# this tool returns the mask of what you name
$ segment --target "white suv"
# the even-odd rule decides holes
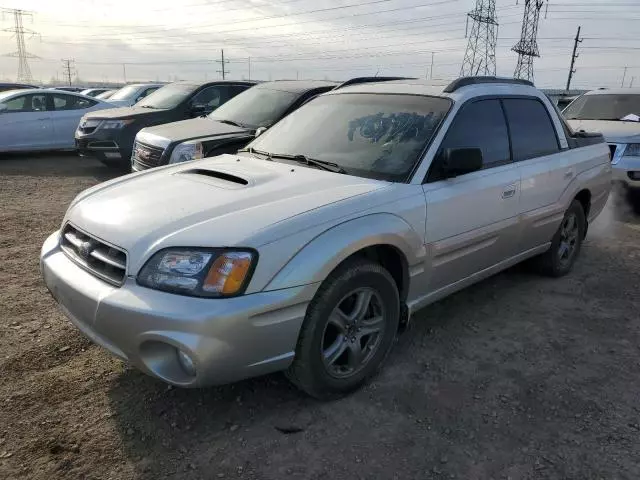
[[[555,277],[568,273],[577,257],[588,225],[605,206],[611,185],[609,150],[601,135],[573,135],[544,94],[520,81],[482,77],[460,79],[443,89],[412,81],[360,84],[332,91],[310,101],[254,140],[243,152],[154,169],[101,184],[80,194],[70,205],[59,231],[50,236],[42,247],[41,264],[46,284],[72,322],[92,340],[151,375],[174,385],[189,387],[224,383],[284,369],[298,386],[315,396],[349,391],[373,375],[388,354],[399,327],[416,310],[525,259],[533,258],[542,271]]]
[[[627,187],[640,188],[640,89],[605,89],[588,92],[571,103],[563,112],[572,128],[578,131],[597,131],[603,134],[610,147],[612,159],[614,181],[621,183]]]

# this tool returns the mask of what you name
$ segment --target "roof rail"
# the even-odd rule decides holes
[[[535,85],[530,81],[522,79],[508,78],[504,78],[492,76],[471,76],[469,77],[462,77],[457,79],[452,82],[444,89],[444,93],[451,93],[463,87],[471,85],[482,84],[517,84],[531,86]]]
[[[377,76],[373,77],[356,77],[348,80],[336,86],[334,90],[337,89],[356,84],[367,83],[382,82],[398,80],[415,80],[415,78],[409,77],[382,77]]]

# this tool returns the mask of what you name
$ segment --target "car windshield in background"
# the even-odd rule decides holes
[[[136,104],[137,107],[142,107],[158,109],[165,109],[174,108],[194,92],[198,88],[194,85],[184,84],[169,84],[158,89]]]
[[[125,86],[114,93],[110,98],[112,100],[125,100],[129,98],[137,92],[139,87],[135,86]]]
[[[576,100],[564,110],[563,114],[567,119],[588,120],[621,120],[629,115],[640,115],[640,94],[599,94],[597,95],[584,95]]]
[[[450,108],[451,102],[447,98],[409,95],[355,94],[336,94],[319,97],[292,113],[248,145],[256,150],[276,155],[301,155],[340,166],[349,174],[370,178],[399,182],[405,181],[417,162],[424,147],[431,139]]]
[[[244,126],[257,128],[263,126],[269,126],[276,122],[294,102],[299,96],[299,94],[267,88],[253,87],[233,98],[210,114],[209,118],[220,121],[231,121]]]

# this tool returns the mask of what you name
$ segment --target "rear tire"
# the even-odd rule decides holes
[[[286,373],[289,379],[302,390],[315,398],[327,398],[349,392],[357,388],[377,372],[391,348],[398,329],[400,314],[400,301],[397,286],[388,271],[378,264],[365,259],[355,259],[340,266],[324,281],[308,307],[298,340],[294,362]]]
[[[551,246],[547,252],[533,259],[533,265],[539,273],[552,277],[560,277],[568,274],[571,270],[580,252],[583,240],[585,238],[587,225],[585,214],[581,203],[576,200],[573,200],[552,240]]]

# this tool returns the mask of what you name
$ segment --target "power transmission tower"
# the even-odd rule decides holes
[[[73,85],[72,84],[72,75],[75,71],[74,66],[74,60],[72,59],[62,59],[63,68],[63,72],[64,76],[66,76],[68,83],[69,86]]]
[[[569,91],[571,82],[573,75],[576,71],[574,68],[576,58],[580,55],[576,53],[578,44],[584,41],[580,37],[581,26],[578,26],[577,33],[575,38],[569,72],[566,87],[566,91]]]
[[[229,60],[225,61],[224,55],[224,51],[222,48],[221,53],[221,60],[215,62],[221,64],[221,70],[217,70],[217,73],[221,73],[223,81],[225,78],[226,74],[230,73],[229,72],[229,71],[225,69],[225,64],[229,64]]]
[[[14,28],[4,29],[5,31],[14,33],[17,44],[17,51],[6,54],[6,56],[14,57],[18,57],[18,68],[17,81],[29,83],[33,81],[27,58],[39,58],[26,50],[25,38],[25,34],[32,36],[37,35],[37,33],[23,27],[23,16],[32,16],[33,13],[18,9],[12,9],[2,8],[3,15],[8,14],[14,16]]]
[[[467,31],[468,27],[469,17],[473,22],[463,62],[459,76],[467,76],[476,75],[481,72],[485,75],[495,75],[496,71],[496,64],[495,53],[498,24],[496,19],[495,10],[495,0],[476,0],[476,5],[474,10],[468,13],[467,20]]]
[[[511,50],[519,54],[516,68],[514,74],[514,78],[519,78],[529,80],[533,82],[534,78],[533,63],[534,58],[540,56],[537,41],[538,26],[540,11],[544,2],[543,0],[525,0],[525,6],[520,39]]]

